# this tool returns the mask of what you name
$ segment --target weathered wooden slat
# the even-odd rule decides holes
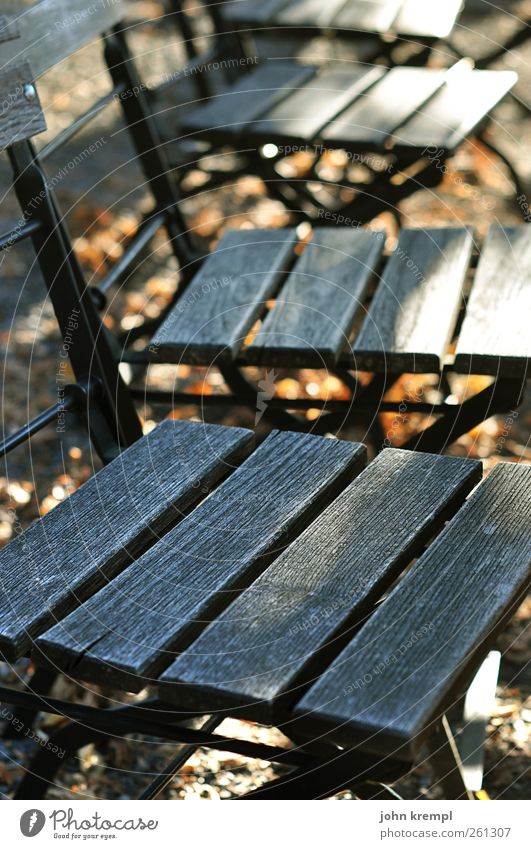
[[[394,20],[404,0],[350,0],[335,14],[333,23],[335,27],[356,30],[361,30],[371,32],[385,32],[391,29]]]
[[[0,648],[9,659],[28,653],[34,638],[100,588],[164,530],[182,517],[183,511],[196,501],[237,462],[251,450],[254,436],[249,431],[181,421],[167,421],[136,443],[93,477],[69,498],[15,539],[0,554]]]
[[[311,142],[321,130],[365,90],[383,76],[385,72],[383,68],[375,67],[356,66],[347,70],[339,68],[326,69],[313,78],[303,86],[290,94],[266,114],[252,128],[253,134],[261,134],[273,140],[290,137],[299,142]]]
[[[345,228],[324,228],[315,230],[312,242],[308,245],[294,267],[282,289],[273,310],[267,315],[262,328],[245,353],[247,361],[255,364],[334,368],[348,342],[351,327],[362,305],[364,296],[385,243],[385,233]]]
[[[449,36],[455,24],[457,18],[463,6],[463,0],[447,0],[443,3],[438,0],[405,0],[392,25],[392,30],[400,35],[420,36],[438,38],[445,38]]]
[[[425,103],[440,87],[444,82],[444,72],[425,68],[401,67],[391,69],[387,74],[325,128],[321,135],[325,141],[348,146],[368,143],[383,146],[390,135]]]
[[[278,287],[283,273],[294,258],[295,230],[259,231],[230,231],[224,235],[216,251],[210,255],[181,298],[156,333],[149,348],[153,359],[168,362],[182,362],[208,364],[212,362],[230,361],[235,358],[254,322],[265,309],[265,301],[272,297]]]
[[[455,362],[455,370],[465,374],[472,373],[488,374],[500,377],[524,377],[531,357],[531,335],[530,331],[531,299],[531,227],[524,225],[517,227],[492,227],[486,240],[479,264],[458,343]]]
[[[2,46],[2,67],[6,68],[9,63],[28,60],[36,78],[106,30],[111,28],[124,18],[124,5],[122,0],[115,0],[90,4],[85,0],[38,0],[34,4],[24,7],[18,12],[8,16],[12,26],[16,26],[20,33],[20,37]]]
[[[299,434],[276,432],[223,484],[159,543],[95,597],[45,635],[39,643],[42,653],[78,675],[118,683],[126,689],[137,690],[173,660],[176,650],[188,644],[207,622],[221,610],[265,568],[288,541],[307,524],[361,469],[365,462],[365,448],[356,444]]]
[[[0,73],[0,151],[5,149],[14,143],[26,140],[42,132],[46,131],[47,127],[36,88],[33,81],[32,70],[26,61],[5,71]]]
[[[240,76],[237,82],[220,95],[216,97],[185,115],[182,122],[184,129],[194,132],[208,131],[209,136],[213,133],[223,136],[231,137],[241,132],[246,128],[252,132],[254,122],[259,119],[278,103],[301,86],[315,74],[316,68],[312,66],[304,66],[291,61],[278,60],[264,63],[254,70]]]
[[[0,43],[4,43],[20,37],[20,31],[17,23],[15,19],[4,14],[0,14]]]
[[[477,127],[494,107],[514,85],[517,80],[517,75],[509,71],[480,71],[472,70],[465,64],[460,63],[447,73],[447,80],[445,84],[431,101],[425,105],[403,126],[395,134],[396,147],[418,148],[434,158],[440,157],[443,151],[452,151]]]
[[[453,333],[462,299],[462,290],[473,246],[473,235],[464,228],[443,228],[432,230],[408,229],[401,231],[397,247],[383,272],[381,281],[359,334],[352,347],[353,364],[361,370],[430,373],[440,371]]]
[[[205,632],[177,659],[161,678],[161,694],[186,706],[209,705],[213,708],[242,709],[245,715],[264,722],[276,722],[296,699],[301,685],[308,685],[340,650],[356,625],[364,618],[390,584],[449,516],[460,506],[481,475],[481,463],[387,449],[362,474]]]
[[[411,740],[415,749],[430,721],[447,706],[444,701],[454,686],[461,687],[477,668],[529,581],[531,570],[531,468],[516,464],[499,464],[369,620],[297,706],[296,713],[308,727],[326,729],[334,738],[350,742],[361,737],[366,748],[406,755]]]

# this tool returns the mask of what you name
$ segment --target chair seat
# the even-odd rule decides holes
[[[531,572],[530,504],[531,467],[500,463],[482,484],[480,462],[388,449],[367,465],[366,449],[357,443],[275,431],[254,451],[250,435],[242,430],[167,421],[130,449],[3,551],[0,560],[3,591],[0,604],[1,641],[15,656],[28,653],[78,679],[137,692],[149,684],[157,687],[164,701],[195,713],[222,712],[276,725],[295,718],[304,733],[318,730],[341,744],[359,739],[369,751],[403,747],[406,759],[463,678],[471,674],[523,592]],[[105,517],[84,511],[115,482],[116,510],[110,496],[104,506],[119,546],[139,533],[121,531],[122,525],[143,527],[165,502],[173,517],[159,532],[109,563]],[[55,550],[43,550],[42,566],[49,580],[46,596],[28,578],[41,563],[32,544],[37,536],[54,538]],[[127,490],[132,468],[131,505],[139,504],[141,471],[147,465],[143,493],[149,517],[132,508],[129,522],[117,522],[129,501]],[[76,519],[79,537],[61,544],[56,528],[67,514]],[[103,553],[97,561],[87,557],[80,542],[88,540]],[[25,593],[14,591],[25,575]]]
[[[528,226],[492,227],[483,247],[469,298],[467,292],[474,237],[466,228],[404,229],[390,258],[384,259],[385,233],[358,228],[315,228],[311,242],[302,251],[294,230],[263,231],[259,230],[228,231],[215,251],[208,257],[153,338],[149,350],[153,361],[207,365],[240,364],[296,368],[333,368],[339,365],[352,369],[383,373],[439,373],[446,365],[458,372],[522,379],[526,376],[531,347],[527,324],[531,308],[531,252]]]
[[[334,66],[303,65],[291,60],[275,59],[263,63],[247,73],[242,74],[235,83],[185,115],[175,114],[175,123],[192,137],[241,146],[243,137],[260,145],[268,142],[283,146],[295,144],[352,150],[393,150],[403,156],[416,156],[432,147],[441,155],[451,153],[485,120],[489,113],[517,81],[517,75],[510,71],[473,71],[465,60],[447,70],[412,67],[387,68],[379,65],[340,63]]]
[[[445,4],[433,0],[329,0],[325,3],[315,0],[233,0],[222,5],[222,13],[228,24],[252,27],[318,27],[349,31],[432,38],[444,38],[450,34],[463,4],[463,0],[446,0]]]

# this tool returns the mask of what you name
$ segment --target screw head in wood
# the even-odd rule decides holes
[[[25,84],[23,90],[24,96],[28,101],[32,101],[36,99],[37,93],[34,85],[30,83]]]

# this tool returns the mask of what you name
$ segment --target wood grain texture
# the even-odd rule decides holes
[[[111,28],[124,18],[124,4],[119,0],[108,2],[91,4],[85,0],[38,0],[33,5],[27,6],[9,16],[12,25],[17,27],[20,33],[19,38],[2,46],[2,66],[6,67],[8,63],[28,60],[36,79],[104,31]]]
[[[309,685],[335,655],[395,578],[464,500],[481,476],[481,463],[389,449],[382,452],[354,482],[168,669],[161,679],[160,690],[165,698],[187,706],[209,705],[214,709],[241,710],[244,715],[267,723],[279,721],[297,697],[297,687]]]
[[[261,572],[290,539],[315,517],[365,464],[364,446],[300,434],[274,432],[240,468],[176,528],[101,592],[46,634],[39,642],[42,653],[79,676],[119,684],[126,689],[138,690],[173,660],[175,651],[187,645],[201,629]]]
[[[265,301],[274,295],[280,284],[282,275],[294,258],[295,230],[263,231],[259,229],[226,232],[214,253],[209,256],[198,273],[154,336],[150,346],[153,359],[168,362],[182,362],[206,364],[231,361],[235,358],[253,324],[265,309]]]
[[[321,135],[324,140],[334,144],[356,145],[369,144],[380,147],[384,145],[392,133],[418,111],[428,99],[443,85],[445,77],[444,72],[432,69],[408,67],[399,67],[389,70],[382,79],[358,99],[325,128]]]
[[[34,84],[32,71],[27,62],[23,62],[0,74],[0,152],[15,143],[31,138],[47,129],[46,122],[36,90],[34,99],[28,99],[25,93],[25,86]]]
[[[288,137],[299,143],[310,142],[316,138],[321,130],[367,88],[383,75],[383,69],[374,67],[355,66],[347,70],[340,68],[325,69],[296,90],[267,112],[261,120],[254,124],[252,130],[253,134],[262,134],[272,141]]]
[[[183,116],[182,125],[184,129],[200,135],[204,131],[221,139],[232,139],[242,131],[253,132],[254,123],[291,93],[299,88],[315,74],[317,68],[310,66],[303,66],[292,61],[279,60],[266,62],[250,72],[239,76],[238,80],[224,92]]]
[[[0,43],[4,43],[20,37],[20,31],[16,21],[12,16],[10,17],[4,14],[0,14]]]
[[[384,233],[350,228],[318,228],[291,272],[279,295],[272,311],[267,315],[262,328],[245,353],[248,362],[259,364],[334,368],[342,351],[348,343],[351,327],[362,305],[364,296],[385,243]]]
[[[327,671],[298,704],[296,713],[308,727],[326,729],[332,738],[350,742],[363,739],[365,748],[387,752],[403,746],[402,754],[406,756],[410,743],[415,749],[431,720],[445,708],[445,701],[453,686],[462,686],[482,660],[529,581],[531,570],[531,468],[515,464],[499,464],[446,527]]]
[[[460,64],[447,72],[446,83],[432,100],[417,111],[404,126],[395,132],[395,143],[397,147],[417,148],[434,157],[441,157],[442,153],[437,153],[439,147],[445,151],[453,151],[485,118],[494,107],[517,82],[517,74],[509,71],[485,71],[471,70],[466,66]]]
[[[407,229],[401,231],[398,244],[385,269],[363,325],[352,347],[353,365],[363,370],[428,373],[439,372],[452,337],[462,300],[462,291],[473,246],[473,236],[464,228],[442,228],[433,230]]]
[[[523,378],[527,371],[531,354],[531,226],[525,225],[514,227],[491,227],[482,252],[456,351],[455,368],[457,372],[488,374],[500,377]]]
[[[167,528],[181,519],[184,510],[204,496],[207,489],[252,449],[253,435],[249,431],[181,421],[166,421],[123,453],[48,514],[11,542],[0,554],[0,648],[9,659],[27,654],[35,637],[100,588]]]
[[[456,22],[458,16],[463,6],[463,0],[444,0],[444,4],[438,0],[405,0],[392,25],[392,30],[400,35],[406,35],[437,38],[445,38],[449,36]]]

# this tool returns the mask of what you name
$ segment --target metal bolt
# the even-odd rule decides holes
[[[30,83],[24,85],[24,89],[23,90],[24,96],[28,101],[32,101],[36,99],[37,93],[34,85]]]

